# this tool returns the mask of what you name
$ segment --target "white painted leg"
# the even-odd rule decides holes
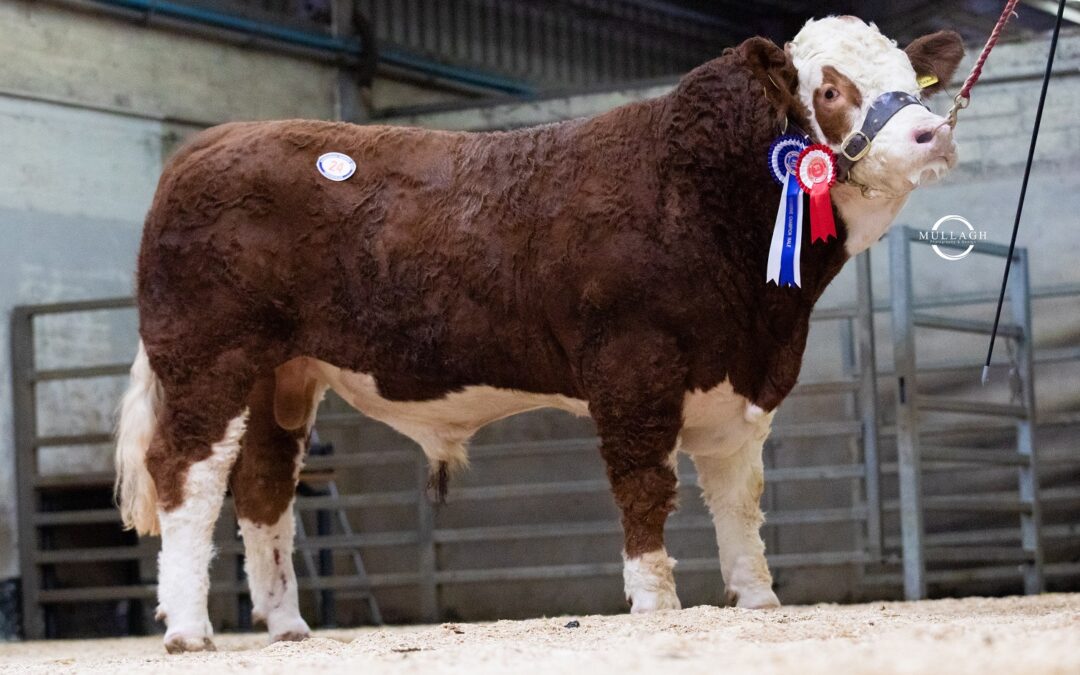
[[[749,440],[735,453],[723,457],[704,455],[692,456],[697,470],[704,499],[712,515],[716,532],[721,566],[728,602],[743,608],[776,608],[781,604],[772,589],[772,578],[766,562],[760,528],[764,520],[760,507],[760,499],[764,485],[761,440]]]
[[[295,528],[292,502],[275,524],[265,525],[240,518],[239,523],[245,546],[245,570],[248,579],[253,607],[253,619],[266,622],[271,642],[303,640],[310,635],[310,629],[299,613],[297,583],[292,559]]]
[[[245,424],[246,414],[231,420],[223,440],[213,445],[211,455],[206,459],[191,465],[186,472],[182,504],[171,511],[159,510],[162,544],[159,560],[157,617],[166,622],[165,647],[171,653],[215,649],[211,639],[213,632],[208,616],[207,599],[209,588],[209,564],[213,556],[212,536],[226,490],[229,473],[237,455]]]
[[[627,558],[624,552],[624,586],[626,598],[631,603],[631,613],[644,613],[668,609],[681,609],[681,604],[677,596],[673,572],[676,561],[668,555],[664,548],[633,558]]]

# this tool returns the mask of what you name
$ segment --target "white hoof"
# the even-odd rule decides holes
[[[629,598],[632,614],[642,614],[662,610],[681,609],[680,601],[675,593],[661,593],[642,591]]]
[[[206,630],[177,628],[167,630],[164,639],[164,645],[167,652],[171,654],[177,654],[188,652],[216,651],[216,647],[212,641],[210,633]]]
[[[676,561],[668,556],[664,548],[633,558],[624,558],[624,586],[627,599],[631,605],[631,612],[635,614],[671,609],[681,609],[681,605],[677,596],[672,572]]]
[[[728,603],[740,608],[753,609],[766,609],[780,607],[781,603],[772,589],[772,579],[765,561],[763,557],[744,556],[737,559],[734,568],[729,576],[726,595]]]
[[[310,637],[311,632],[309,626],[300,616],[295,615],[291,617],[283,617],[277,620],[272,615],[267,622],[271,643],[278,642],[296,642],[304,640]]]
[[[737,593],[733,593],[736,607],[747,609],[771,609],[780,607],[781,604],[778,598],[771,588],[765,587],[761,587],[754,589],[748,589]]]

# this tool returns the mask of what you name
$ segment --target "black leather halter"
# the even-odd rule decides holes
[[[837,158],[838,166],[837,181],[846,181],[853,164],[863,158],[868,152],[875,137],[890,119],[902,109],[910,105],[918,105],[926,107],[918,97],[903,91],[890,91],[882,94],[875,99],[871,105],[860,129],[851,132],[842,140]],[[787,129],[810,140],[810,135],[790,121]]]
[[[890,119],[902,109],[910,105],[925,106],[920,99],[913,95],[902,91],[890,91],[882,94],[876,98],[870,107],[861,128],[850,132],[841,143],[838,159],[839,179],[846,179],[852,165],[867,154],[875,137]]]

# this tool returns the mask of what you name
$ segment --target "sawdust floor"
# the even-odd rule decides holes
[[[197,673],[204,675],[215,673],[414,673],[418,675],[575,672],[590,675],[645,673],[652,675],[675,673],[838,674],[1050,674],[1080,675],[1080,594],[992,599],[977,598],[901,603],[791,607],[763,612],[704,606],[643,616],[585,616],[475,624],[323,631],[305,642],[264,646],[264,635],[218,635],[218,653],[166,656],[158,638],[140,638],[0,644],[0,673]],[[565,627],[573,619],[580,627]]]

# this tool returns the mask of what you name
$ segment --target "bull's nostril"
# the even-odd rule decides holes
[[[915,136],[915,142],[919,144],[923,144],[928,143],[932,141],[935,133],[931,130],[927,130],[919,133]]]

